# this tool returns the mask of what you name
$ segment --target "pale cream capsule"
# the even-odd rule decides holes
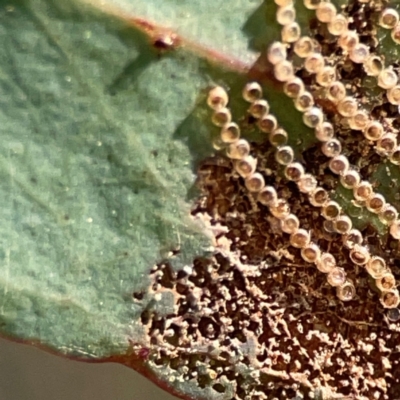
[[[216,111],[225,108],[227,106],[229,99],[228,95],[225,89],[219,86],[217,86],[212,89],[209,92],[207,99],[207,105],[211,108]]]
[[[391,35],[392,39],[396,44],[400,44],[400,24],[397,24],[391,31]]]
[[[286,233],[291,234],[297,232],[299,228],[300,224],[300,223],[297,217],[293,214],[289,214],[288,216],[280,220],[280,223],[282,231]]]
[[[286,200],[282,199],[277,199],[277,200],[274,204],[269,207],[269,209],[272,215],[277,218],[280,219],[286,218],[290,213],[290,209],[289,205]]]
[[[338,40],[338,44],[343,50],[348,52],[355,46],[359,43],[359,37],[356,31],[349,31],[345,31],[342,35],[341,34]]]
[[[343,175],[348,171],[349,167],[349,161],[347,157],[341,154],[332,158],[329,163],[329,167],[332,172],[338,175]]]
[[[341,211],[341,207],[340,206],[337,202],[333,201],[327,201],[322,207],[321,213],[324,218],[328,220],[334,220],[339,217]]]
[[[392,67],[391,67],[383,69],[380,73],[379,73],[377,82],[380,87],[384,89],[389,89],[397,85],[398,79],[396,72],[394,71]]]
[[[320,86],[325,87],[329,87],[334,81],[335,83],[336,75],[336,71],[334,67],[329,66],[325,66],[319,70],[316,75],[316,81]]]
[[[288,146],[282,146],[277,149],[277,150],[275,154],[275,158],[278,163],[282,165],[287,165],[293,162],[294,158],[294,151],[292,147]]]
[[[304,0],[303,2],[305,7],[310,10],[316,10],[321,2],[321,0]]]
[[[304,83],[303,80],[297,77],[294,77],[294,78],[284,83],[283,90],[286,95],[291,98],[295,98],[299,96],[305,89]]]
[[[296,109],[301,112],[304,112],[314,106],[314,99],[311,93],[307,91],[304,91],[296,98],[294,104]]]
[[[345,215],[341,215],[333,221],[333,225],[336,232],[340,234],[345,234],[349,233],[352,228],[352,223],[351,219],[347,216]]]
[[[319,260],[321,253],[321,251],[318,245],[314,243],[309,243],[308,245],[304,246],[301,250],[301,257],[302,257],[304,261],[311,263],[315,263]]]
[[[239,127],[236,123],[232,122],[223,126],[221,130],[220,135],[222,142],[229,144],[232,143],[236,142],[240,137],[240,129]]]
[[[264,115],[258,120],[257,124],[260,130],[265,133],[270,133],[274,131],[278,127],[278,123],[276,118],[275,116],[271,114],[266,114],[268,115]]]
[[[280,62],[275,65],[274,66],[274,75],[277,80],[281,82],[286,82],[294,78],[294,71],[293,64],[289,61],[285,60]]]
[[[334,137],[334,128],[332,124],[328,122],[323,122],[323,123],[316,127],[315,130],[315,136],[319,141],[324,142],[328,141]]]
[[[338,112],[344,117],[353,117],[356,113],[358,109],[358,103],[356,99],[352,97],[349,96],[344,98],[338,103],[337,108]]]
[[[342,14],[338,14],[328,23],[327,28],[329,32],[330,33],[335,36],[340,36],[344,34],[348,29],[348,21],[346,17]]]
[[[376,214],[380,213],[384,208],[386,204],[386,202],[385,197],[380,194],[374,193],[371,197],[370,196],[366,202],[366,206],[368,210]]]
[[[371,184],[367,181],[361,181],[357,186],[353,188],[353,195],[356,200],[363,201],[367,201],[373,194],[373,189]]]
[[[235,161],[234,166],[234,167],[236,171],[242,178],[246,178],[254,174],[256,168],[257,162],[257,161],[254,157],[250,156],[246,156],[245,158]]]
[[[321,207],[325,205],[328,201],[329,200],[329,196],[326,190],[320,187],[319,187],[309,194],[309,200],[312,205],[316,207]]]
[[[363,66],[366,73],[370,76],[377,76],[380,74],[384,67],[383,63],[380,57],[375,55],[370,55],[366,60]]]
[[[339,267],[335,267],[328,273],[327,278],[327,280],[330,285],[334,287],[336,287],[344,285],[346,281],[346,274],[344,269]]]
[[[381,13],[379,19],[379,25],[384,28],[387,29],[392,29],[398,24],[399,20],[399,14],[395,9],[391,8],[385,8]]]
[[[308,173],[306,173],[297,181],[297,185],[299,189],[302,193],[309,193],[313,192],[316,188],[317,186],[317,182],[316,178],[312,175]]]
[[[400,298],[398,290],[394,289],[393,290],[387,291],[383,291],[381,294],[380,301],[384,308],[392,309],[398,307],[398,306],[400,302]]]
[[[357,265],[366,265],[370,258],[370,254],[367,248],[363,246],[357,244],[349,251],[349,256],[352,262]]]
[[[364,130],[367,126],[369,122],[369,115],[363,110],[358,109],[354,116],[348,119],[348,122],[351,129],[358,130]]]
[[[250,152],[250,146],[247,140],[243,139],[240,139],[236,141],[232,143],[231,143],[227,149],[227,156],[232,159],[242,159],[248,156]]]
[[[387,204],[384,208],[378,215],[379,218],[381,222],[387,225],[390,225],[397,219],[398,215],[397,209],[393,206],[389,204]]]
[[[358,246],[362,244],[363,239],[362,235],[360,231],[356,229],[352,229],[352,230],[343,236],[342,241],[344,246],[348,249],[353,249],[357,244]]]
[[[325,65],[324,57],[320,53],[314,52],[307,57],[304,62],[304,67],[309,73],[314,74],[318,73]]]
[[[307,36],[302,36],[304,37],[299,38],[299,40],[295,42],[294,47],[293,49],[296,55],[301,58],[305,58],[309,56],[313,53],[315,46],[314,42],[311,38]]]
[[[382,277],[385,273],[389,271],[385,261],[382,257],[374,256],[369,259],[369,260],[366,265],[366,269],[368,273],[372,278],[377,279]]]
[[[396,165],[400,165],[400,146],[397,146],[389,156],[389,158],[390,162]]]
[[[232,118],[232,117],[231,113],[229,109],[225,107],[221,108],[220,108],[213,113],[211,120],[214,125],[219,127],[223,127],[226,124],[231,122]]]
[[[361,176],[360,175],[356,170],[350,169],[349,168],[340,178],[340,182],[344,188],[349,189],[353,189],[360,184],[361,180]]]
[[[304,229],[298,229],[298,230],[290,235],[290,244],[294,247],[299,248],[303,248],[309,244],[310,242],[310,233]]]
[[[289,163],[286,167],[284,172],[287,179],[291,181],[298,181],[303,177],[305,173],[304,168],[300,163],[296,162]]]
[[[315,128],[321,124],[322,124],[323,120],[323,113],[321,109],[317,107],[311,107],[311,108],[305,111],[302,118],[305,125],[311,128]]]
[[[257,200],[257,201],[264,205],[268,207],[274,206],[277,203],[278,199],[277,193],[274,187],[270,186],[266,186],[258,193]]]
[[[369,47],[362,43],[357,43],[355,46],[350,49],[349,53],[349,57],[351,61],[358,64],[362,64],[365,62],[369,55]]]
[[[322,143],[321,148],[322,153],[326,156],[330,158],[340,155],[342,148],[341,144],[339,140],[335,138],[334,138]]]
[[[289,43],[293,43],[297,41],[300,37],[301,35],[301,30],[299,25],[296,21],[292,23],[287,25],[284,25],[281,31],[281,38],[283,42]]]
[[[270,109],[269,104],[266,100],[262,99],[260,99],[253,102],[252,102],[248,110],[249,114],[253,116],[254,118],[258,119],[265,115],[266,114],[268,114],[269,110]]]
[[[282,7],[285,6],[291,5],[293,4],[293,0],[274,0],[275,4]]]
[[[393,133],[386,133],[377,141],[376,148],[377,152],[381,154],[386,156],[392,153],[396,148],[398,144],[397,141],[397,135]]]
[[[282,128],[278,128],[276,129],[270,133],[269,138],[269,142],[275,147],[283,146],[287,143],[288,137],[287,131]]]
[[[388,90],[387,91],[386,93],[388,101],[392,104],[395,105],[400,105],[400,85],[397,85],[392,88]]]
[[[395,239],[400,240],[400,220],[396,220],[392,222],[390,226],[390,232],[391,236]]]
[[[349,301],[353,300],[356,294],[356,291],[354,285],[351,281],[346,280],[342,285],[336,287],[336,293],[338,298],[342,301]]]
[[[269,47],[267,53],[267,57],[270,63],[274,65],[275,65],[287,59],[287,50],[286,45],[280,42],[273,42]]]
[[[365,138],[372,141],[376,141],[380,139],[383,135],[384,134],[384,130],[382,124],[378,121],[372,121],[368,122],[363,132]]]
[[[292,23],[295,22],[296,14],[295,7],[291,4],[286,6],[282,6],[277,9],[276,17],[276,21],[281,25],[287,25]]]
[[[377,278],[375,282],[378,289],[382,291],[394,289],[396,285],[396,281],[394,275],[389,272],[385,272],[381,277]]]
[[[337,103],[343,100],[346,96],[346,89],[343,83],[339,81],[335,81],[328,87],[327,92],[327,98],[331,101],[335,103]]]
[[[246,177],[245,181],[245,185],[248,191],[255,193],[259,192],[264,188],[265,184],[264,178],[260,173],[256,172],[251,174],[251,175]]]
[[[248,82],[243,89],[242,94],[243,99],[248,102],[252,103],[262,98],[263,92],[260,84],[256,82]]]
[[[328,273],[333,270],[336,266],[336,261],[334,257],[331,253],[322,253],[318,259],[316,261],[316,266],[318,270],[324,273]]]
[[[337,12],[336,7],[332,3],[324,1],[321,1],[316,9],[316,16],[319,21],[323,23],[328,23],[332,22],[332,21],[337,14]]]

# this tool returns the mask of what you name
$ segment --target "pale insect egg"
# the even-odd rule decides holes
[[[315,136],[319,141],[324,142],[328,141],[334,137],[334,130],[333,125],[329,122],[323,122],[322,124],[318,125],[315,129]]]
[[[369,274],[372,278],[377,279],[381,277],[387,272],[389,271],[385,261],[382,257],[374,256],[368,260],[368,261],[365,268]]]
[[[336,261],[334,257],[331,253],[322,253],[316,262],[316,266],[319,271],[324,273],[328,273],[333,270],[336,266]]]
[[[285,82],[291,80],[294,76],[294,70],[293,65],[290,61],[284,60],[274,65],[274,75],[277,80],[281,82]]]
[[[342,241],[344,246],[348,249],[352,249],[357,245],[361,245],[363,240],[363,239],[362,235],[360,231],[356,229],[352,229],[352,230],[343,236]]]
[[[400,24],[398,24],[392,29],[391,34],[392,39],[396,44],[400,44]]]
[[[388,319],[392,322],[397,322],[400,318],[400,309],[396,308],[392,308],[388,310],[387,315]]]
[[[249,155],[241,159],[236,161],[235,160],[234,167],[236,171],[242,178],[246,178],[253,174],[255,171],[257,163],[257,160],[253,157]]]
[[[349,251],[349,256],[352,262],[357,265],[366,265],[370,258],[370,254],[367,248],[363,246],[357,244]]]
[[[273,42],[268,49],[267,53],[267,57],[270,63],[274,65],[278,64],[278,63],[283,61],[286,60],[287,56],[287,52],[286,45],[280,42]]]
[[[358,185],[353,188],[353,195],[356,200],[363,201],[367,201],[373,194],[373,189],[371,184],[367,181],[361,181]]]
[[[288,135],[286,131],[282,128],[277,128],[269,134],[269,141],[274,147],[278,147],[286,144],[288,139]]]
[[[299,96],[305,89],[304,83],[300,78],[296,77],[284,83],[283,90],[286,95],[291,98],[295,98]]]
[[[341,234],[345,234],[349,233],[352,227],[352,223],[351,219],[347,216],[345,215],[341,215],[333,221],[334,228],[337,233]]]
[[[316,74],[317,73],[325,66],[325,62],[323,56],[319,53],[314,52],[307,57],[304,62],[304,67],[306,71],[312,74]]]
[[[390,232],[391,236],[395,239],[400,240],[400,220],[396,220],[392,222],[390,226]]]
[[[333,201],[327,201],[322,207],[322,209],[321,213],[324,218],[328,220],[333,220],[337,218],[340,214],[341,210],[341,208],[337,202]]]
[[[264,178],[260,173],[256,172],[248,176],[245,180],[245,185],[248,191],[253,192],[259,192],[264,188],[265,184]]]
[[[298,231],[300,223],[297,217],[293,214],[290,214],[284,218],[280,220],[280,223],[282,231],[286,233],[291,234],[297,231]]]
[[[319,21],[323,23],[328,23],[332,21],[337,14],[337,12],[336,7],[332,3],[324,1],[321,1],[318,6],[316,10],[316,16]]]
[[[361,130],[365,129],[368,124],[369,120],[369,115],[363,110],[357,110],[353,117],[349,118],[348,121],[350,128],[356,130]]]
[[[265,186],[258,194],[257,201],[258,201],[262,204],[269,207],[275,205],[278,199],[277,193],[274,187],[270,186]]]
[[[346,96],[346,91],[345,87],[343,83],[338,81],[335,81],[328,87],[327,92],[327,98],[331,101],[335,103],[337,103],[343,100]]]
[[[269,112],[270,107],[267,101],[263,99],[259,99],[252,102],[248,110],[249,114],[253,116],[254,118],[258,119]]]
[[[303,2],[305,7],[310,10],[316,10],[321,2],[321,0],[304,0]]]
[[[369,47],[362,43],[357,43],[355,46],[350,49],[349,53],[349,57],[351,61],[358,64],[362,64],[365,62],[369,55]]]
[[[346,282],[341,285],[336,287],[336,293],[338,298],[343,301],[349,301],[353,300],[356,294],[356,292],[355,287],[353,283],[347,280]]]
[[[389,290],[394,289],[396,285],[396,281],[394,276],[393,275],[393,274],[388,271],[381,276],[382,277],[377,278],[375,282],[378,289],[382,291],[386,291]]]
[[[400,105],[400,85],[397,85],[392,88],[388,90],[387,91],[386,95],[389,102],[394,105]]]
[[[308,173],[306,173],[297,181],[297,185],[299,189],[302,193],[309,193],[313,192],[316,188],[317,186],[317,182],[316,178],[312,175]]]
[[[338,112],[344,117],[353,117],[356,113],[358,109],[358,103],[356,99],[352,97],[349,96],[344,98],[338,103],[337,108]]]
[[[282,7],[285,6],[287,6],[293,4],[293,0],[274,0],[275,4]]]
[[[329,23],[327,26],[328,32],[335,36],[339,36],[345,33],[348,29],[348,21],[346,17],[342,14],[337,14]]]
[[[296,162],[293,162],[286,166],[286,167],[284,172],[287,179],[295,182],[300,180],[304,175],[304,168],[300,163]]]
[[[399,14],[395,9],[391,8],[385,8],[381,13],[379,19],[379,25],[384,28],[387,29],[392,29],[398,24],[399,20]]]
[[[347,157],[343,155],[339,155],[332,158],[329,163],[329,167],[332,172],[338,175],[342,175],[344,174],[348,171],[349,167],[349,161]]]
[[[240,129],[239,127],[236,123],[233,122],[226,124],[222,127],[220,134],[220,135],[222,142],[230,144],[236,142],[240,137]]]
[[[390,225],[397,219],[398,215],[397,209],[393,206],[389,204],[388,203],[378,215],[379,218],[381,222],[387,225]]]
[[[314,42],[310,37],[304,36],[300,38],[299,39],[299,40],[295,42],[294,47],[293,49],[296,55],[301,58],[305,58],[309,56],[313,53],[314,49]]]
[[[320,187],[319,187],[309,194],[309,200],[312,205],[316,207],[321,207],[328,202],[329,198],[329,196],[326,190]]]
[[[214,112],[211,119],[212,122],[215,126],[222,127],[226,124],[231,122],[232,118],[231,112],[226,106],[215,111]]]
[[[290,209],[289,205],[286,200],[282,199],[277,199],[277,201],[272,205],[269,208],[272,215],[277,218],[280,219],[286,218],[290,213]]]
[[[264,115],[258,120],[257,124],[260,130],[265,133],[270,133],[274,131],[278,126],[278,124],[277,120],[275,116],[271,114],[266,114],[268,115]]]
[[[343,34],[339,36],[338,40],[338,44],[343,50],[348,52],[349,51],[355,46],[359,43],[359,37],[357,32],[348,30],[343,33]]]
[[[383,135],[384,134],[384,130],[382,124],[378,121],[370,121],[366,126],[364,130],[363,131],[365,138],[372,141],[376,141],[380,139]]]
[[[296,22],[294,22],[287,25],[284,25],[281,31],[281,37],[283,42],[289,43],[293,43],[297,41],[300,37],[301,33],[300,25]]]
[[[336,233],[336,231],[334,227],[333,221],[331,220],[327,220],[323,221],[323,228],[326,232],[331,233]]]
[[[342,148],[341,144],[339,140],[335,138],[334,138],[322,143],[321,148],[322,153],[326,156],[330,158],[340,155]]]
[[[380,194],[374,193],[366,202],[366,206],[368,210],[376,214],[380,213],[384,208],[386,204],[386,201],[384,197]]]
[[[282,146],[277,149],[277,150],[275,154],[275,158],[278,163],[282,165],[287,165],[294,161],[294,152],[292,147],[288,146]]]
[[[250,103],[252,103],[262,98],[263,92],[261,87],[259,83],[255,82],[248,82],[243,89],[242,94],[244,100]]]
[[[305,125],[311,128],[314,128],[320,125],[323,121],[323,113],[321,109],[317,107],[311,107],[311,108],[305,111],[302,118]]]
[[[308,245],[304,246],[301,250],[301,257],[302,257],[304,261],[311,263],[315,263],[319,260],[321,253],[321,251],[318,245],[314,243],[309,243]]]
[[[392,67],[391,67],[383,69],[379,74],[378,77],[378,86],[379,86],[384,89],[389,89],[393,87],[397,84],[398,80],[397,74],[396,73],[393,69]]]
[[[304,229],[298,229],[297,231],[291,234],[290,239],[290,244],[294,247],[299,248],[303,248],[309,244],[310,242],[310,233]]]
[[[296,14],[296,12],[294,7],[291,3],[290,5],[284,6],[279,7],[276,14],[276,21],[281,25],[287,25],[292,23],[295,22]]]
[[[208,106],[214,110],[218,110],[226,107],[228,103],[229,99],[228,95],[224,88],[220,87],[221,86],[217,86],[210,90],[208,94],[207,101]]]
[[[329,66],[325,66],[319,70],[316,75],[316,81],[320,86],[324,87],[328,87],[335,81],[336,77],[336,71],[334,67]]]
[[[400,165],[400,146],[397,146],[390,155],[389,158],[390,162],[396,165]]]
[[[227,149],[227,156],[232,159],[240,159],[244,158],[249,155],[250,151],[250,146],[247,140],[243,139],[240,139],[229,145]]]
[[[395,288],[394,290],[388,291],[383,291],[381,294],[380,301],[384,308],[392,309],[397,307],[398,306],[400,302],[400,298],[399,293]]]
[[[384,67],[383,63],[380,57],[375,55],[370,55],[365,61],[363,65],[365,72],[370,76],[377,76],[380,74]]]
[[[296,109],[299,111],[303,112],[313,107],[314,103],[314,99],[311,93],[307,91],[304,91],[296,98],[294,104]]]
[[[391,133],[386,133],[377,141],[376,148],[377,152],[381,154],[386,156],[393,152],[396,148],[398,144],[397,143],[397,137],[395,134]]]
[[[361,177],[359,173],[355,170],[349,169],[340,177],[340,182],[344,188],[348,189],[352,189],[359,185],[361,181]]]

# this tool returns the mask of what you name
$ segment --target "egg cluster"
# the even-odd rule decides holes
[[[360,172],[343,153],[343,145],[336,135],[337,126],[327,118],[324,108],[320,104],[327,101],[334,106],[342,124],[347,124],[352,130],[361,131],[366,141],[373,143],[376,153],[396,165],[400,165],[400,148],[397,142],[397,134],[378,119],[374,118],[361,105],[356,96],[349,92],[329,58],[322,54],[320,43],[312,37],[302,36],[300,26],[296,21],[296,11],[291,0],[274,0],[277,5],[276,20],[281,26],[281,40],[273,43],[268,47],[267,58],[272,67],[275,79],[283,84],[283,92],[293,100],[294,107],[303,114],[303,123],[308,127],[314,129],[315,137],[321,144],[321,151],[329,160],[329,168],[344,188],[352,190],[353,197],[358,205],[377,215],[395,240],[400,240],[400,221],[396,208],[387,202],[383,195],[375,192],[371,182],[363,179]],[[268,135],[269,142],[275,149],[275,160],[282,166],[285,179],[296,183],[299,191],[306,194],[311,205],[319,209],[325,220],[323,227],[327,232],[334,232],[342,236],[343,246],[354,265],[363,267],[374,280],[381,293],[380,300],[383,307],[391,309],[398,307],[400,300],[395,278],[388,264],[383,257],[371,253],[360,231],[353,228],[352,220],[343,210],[339,203],[331,199],[328,192],[320,186],[316,177],[305,169],[301,162],[295,160],[295,151],[288,143],[289,134],[270,111],[269,103],[264,99],[261,85],[257,82],[250,82],[243,88],[243,99],[249,103],[248,114],[257,121],[259,130]],[[318,270],[326,274],[328,283],[336,288],[338,297],[344,301],[353,299],[356,292],[355,284],[346,277],[346,271],[337,262],[331,253],[322,251],[309,232],[301,227],[298,217],[291,211],[288,201],[278,197],[275,187],[265,184],[264,176],[257,169],[257,159],[252,156],[250,142],[240,137],[240,126],[233,121],[228,105],[229,100],[227,92],[220,85],[210,89],[207,104],[213,110],[212,123],[221,128],[220,135],[214,142],[214,148],[224,149],[227,157],[232,160],[234,170],[243,178],[245,187],[261,205],[267,207],[271,215],[279,220],[282,232],[288,234],[290,245],[301,250],[303,261],[314,264]],[[400,87],[397,74],[391,66],[385,67],[380,57],[372,52],[366,44],[360,42],[358,32],[349,29],[349,17],[338,12],[334,4],[324,1],[304,0],[305,7],[315,11],[316,18],[336,39],[343,57],[355,64],[362,64],[366,75],[376,78],[376,85],[385,90],[388,102],[394,105],[400,105]],[[399,17],[395,10],[387,8],[380,13],[379,24],[385,28],[396,30]],[[314,78],[312,90],[303,80],[293,60],[293,56],[302,60],[301,69]]]

